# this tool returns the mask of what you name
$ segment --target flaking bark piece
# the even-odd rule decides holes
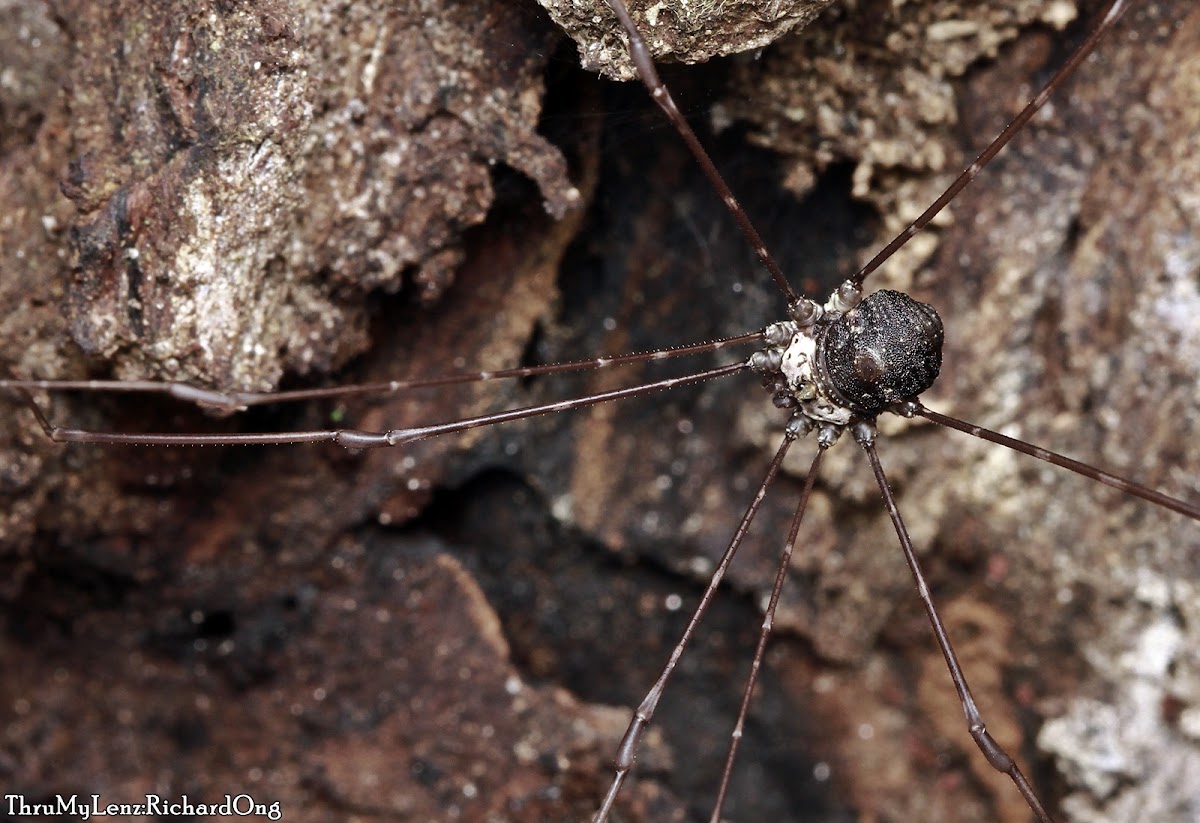
[[[577,199],[560,154],[536,133],[545,57],[555,35],[508,7],[453,3],[419,9],[404,4],[278,1],[258,4],[121,4],[103,9],[83,2],[64,16],[74,48],[69,71],[67,128],[74,139],[61,188],[79,210],[71,228],[72,271],[66,297],[73,338],[87,353],[116,360],[115,372],[125,377],[152,375],[231,388],[270,389],[284,372],[333,369],[367,347],[364,294],[413,284],[425,301],[440,296],[462,259],[461,232],[483,220],[493,199],[491,167],[504,162],[538,183],[548,211],[561,216]],[[510,44],[496,60],[496,42]]]
[[[718,3],[665,3],[642,0],[628,3],[632,15],[655,58],[692,63],[763,47],[790,31],[806,26],[833,0],[740,0]],[[578,46],[583,67],[614,79],[628,80],[635,77],[624,35],[607,3],[601,0],[583,4],[569,0],[538,0],[557,24],[566,30]]]

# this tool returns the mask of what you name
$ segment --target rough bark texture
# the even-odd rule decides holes
[[[241,792],[282,805],[286,820],[586,820],[629,713],[655,676],[764,470],[783,419],[750,379],[735,380],[360,456],[329,448],[161,450],[52,447],[16,400],[0,437],[3,569],[0,783],[34,801],[72,792],[132,803],[147,792],[208,802]],[[543,14],[531,6],[293,2],[138,5],[0,3],[0,360],[17,375],[174,377],[228,388],[381,379],[651,348],[746,331],[777,318],[782,302],[638,84],[619,86],[578,73]],[[947,323],[946,367],[925,403],[1197,500],[1198,279],[1200,15],[1184,3],[1145,3],[1132,13],[1055,104],[953,207],[953,216],[873,280],[934,303]],[[1074,477],[927,425],[882,421],[881,455],[988,724],[1066,820],[1194,820],[1200,807],[1200,540],[1198,526]],[[794,282],[822,294],[915,214],[1059,64],[1084,30],[1063,1],[840,5],[760,57],[664,72]],[[830,452],[792,569],[726,814],[732,820],[1025,821],[1030,814],[975,750],[861,454],[846,442]],[[620,813],[623,820],[705,819],[780,545],[812,446],[799,443],[659,713]],[[653,378],[654,367],[299,407],[222,419],[170,403],[82,395],[39,398],[63,424],[129,430],[376,428],[442,420]],[[689,23],[717,48],[736,36],[717,24]]]
[[[626,3],[652,55],[657,61],[666,59],[695,63],[763,47],[795,28],[804,28],[833,0],[777,0],[767,3],[754,0],[684,3],[638,2]],[[599,72],[615,79],[630,80],[637,76],[630,57],[624,32],[613,25],[615,16],[604,0],[582,3],[569,0],[538,0],[551,17],[576,43],[581,63],[587,70]]]

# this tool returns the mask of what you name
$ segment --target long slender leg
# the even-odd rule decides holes
[[[925,227],[973,180],[1046,103],[1062,83],[1072,74],[1094,49],[1105,34],[1115,25],[1131,4],[1132,0],[1113,0],[1103,13],[1099,22],[1088,37],[1025,107],[932,204],[884,247],[850,279],[860,288],[867,277]]]
[[[1058,88],[1080,65],[1132,4],[1132,0],[1112,0],[1089,36],[1017,116],[978,156],[929,207],[883,248],[850,279],[860,289],[867,277],[925,227],[951,202],[1008,143],[1045,104]],[[642,82],[676,128],[754,249],[760,260],[791,304],[798,298],[777,263],[766,248],[755,228],[679,111],[668,90],[659,77],[648,49],[622,0],[607,0],[628,35],[630,54]]]
[[[23,391],[79,392],[163,395],[218,411],[232,412],[255,406],[343,397],[366,394],[381,395],[467,383],[547,375],[564,372],[600,369],[635,363],[658,361],[691,354],[717,352],[729,346],[760,341],[763,334],[759,331],[712,341],[657,350],[535,366],[517,367],[497,370],[447,374],[433,377],[270,392],[223,392],[175,382],[104,380],[74,380],[0,379],[0,389]]]
[[[602,392],[561,401],[481,415],[443,423],[404,429],[372,432],[348,429],[313,430],[278,433],[216,434],[184,434],[99,432],[62,427],[51,424],[29,394],[24,395],[47,437],[57,442],[145,445],[273,445],[327,442],[355,449],[392,447],[436,436],[544,414],[588,406],[702,381],[735,373],[749,368],[748,363],[735,363],[713,369],[627,388]]]
[[[861,423],[854,426],[854,436],[867,455],[900,543],[940,649],[944,657],[961,704],[970,734],[990,765],[999,772],[1007,774],[1041,823],[1052,823],[1052,819],[1012,757],[1006,751],[988,732],[982,715],[977,706],[947,632],[932,600],[929,589],[875,448],[875,428],[873,424]]]
[[[744,689],[735,727],[733,731],[717,795],[710,818],[710,823],[719,823],[735,761],[742,737],[751,699],[759,676],[767,642],[772,629],[778,602],[789,569],[799,530],[827,445],[821,442],[809,468],[804,487],[781,556],[777,572],[762,624],[750,671]]]
[[[616,772],[601,806],[594,817],[593,823],[605,823],[634,762],[640,742],[649,725],[668,682],[727,571],[781,466],[787,451],[798,435],[798,430],[790,424],[784,438],[754,498],[747,509],[708,583],[680,639],[672,651],[658,678],[638,707],[619,745],[615,759]]]
[[[970,435],[1036,458],[1068,470],[1159,506],[1182,514],[1194,520],[1200,520],[1200,506],[1169,496],[1158,491],[1049,450],[931,410],[918,403],[914,403],[914,413],[945,427],[955,429]]]
[[[792,288],[778,264],[770,253],[744,210],[679,110],[665,85],[660,78],[647,47],[622,0],[607,0],[628,36],[630,54],[639,76],[654,100],[663,110],[690,150],[710,183],[720,196],[763,265],[768,271],[790,304],[800,297]]]

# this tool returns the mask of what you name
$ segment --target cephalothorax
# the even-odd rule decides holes
[[[750,366],[764,375],[763,386],[773,393],[773,400],[780,408],[795,408],[802,430],[820,429],[821,443],[832,444],[846,427],[855,422],[873,420],[880,412],[918,396],[932,385],[940,370],[944,330],[936,309],[897,291],[883,290],[864,297],[852,281],[845,281],[823,305],[803,298],[790,305],[791,320],[773,324],[764,331],[765,348],[751,356]]]

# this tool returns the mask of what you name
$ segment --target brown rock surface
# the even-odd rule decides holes
[[[3,572],[0,783],[34,800],[72,791],[130,803],[149,791],[206,802],[240,792],[283,804],[285,819],[586,820],[631,707],[650,684],[765,467],[781,418],[748,378],[357,456],[334,448],[118,449],[52,446],[15,400],[0,438]],[[0,84],[0,360],[17,375],[179,378],[226,388],[381,379],[651,348],[746,331],[778,317],[781,301],[639,86],[615,86],[577,73],[542,13],[524,6],[273,3],[173,4],[172,9],[63,3],[0,6],[5,81]],[[1196,294],[1200,19],[1186,4],[1146,3],[1133,12],[1047,113],[953,206],[953,217],[876,279],[933,302],[947,321],[946,367],[927,404],[1196,499]],[[1197,526],[1081,480],[926,425],[886,425],[880,451],[991,728],[1024,759],[1035,782],[1070,820],[1192,820],[1197,800],[1200,610]],[[1064,2],[992,3],[847,6],[754,58],[664,72],[708,141],[794,283],[822,291],[871,253],[1011,116],[1083,33]],[[1020,800],[974,750],[861,456],[849,442],[831,452],[792,572],[727,812],[731,820],[1028,820]],[[799,444],[796,464],[773,492],[698,642],[659,712],[622,820],[693,819],[705,814],[809,443]],[[657,367],[252,412],[223,419],[165,401],[79,395],[42,398],[56,421],[75,426],[164,431],[389,427],[444,420],[654,377]]]

